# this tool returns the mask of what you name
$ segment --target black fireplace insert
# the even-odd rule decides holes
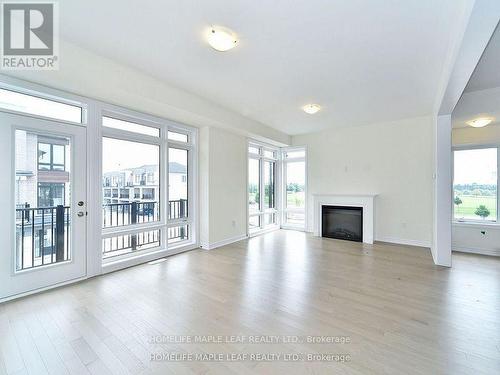
[[[324,237],[347,240],[359,242],[363,241],[363,207],[337,206],[330,206],[322,205],[322,236]]]

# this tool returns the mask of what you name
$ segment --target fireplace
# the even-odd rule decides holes
[[[321,217],[322,223],[321,228],[323,237],[347,240],[359,242],[363,242],[363,207],[341,206],[322,205]]]

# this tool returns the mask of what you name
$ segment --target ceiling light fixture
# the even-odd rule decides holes
[[[219,26],[213,26],[208,30],[207,40],[211,47],[218,51],[222,52],[227,51],[235,47],[239,43],[236,33],[229,29],[225,27]]]
[[[478,118],[467,122],[467,124],[473,127],[478,128],[486,126],[492,122],[494,120],[491,118]]]
[[[308,114],[314,114],[320,111],[321,110],[321,106],[317,104],[308,104],[302,107],[303,111],[307,113]]]

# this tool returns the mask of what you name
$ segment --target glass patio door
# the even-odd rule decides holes
[[[47,287],[85,276],[86,272],[86,131],[84,127],[20,115],[0,113],[0,169],[2,173],[2,183],[0,187],[0,206],[7,212],[0,216],[0,234],[3,244],[0,248],[0,299]]]

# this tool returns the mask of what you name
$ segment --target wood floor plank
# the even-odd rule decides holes
[[[319,238],[304,233],[283,230],[231,244],[211,251],[198,250],[169,257],[163,262],[138,266],[0,305],[0,375],[17,373],[126,374],[325,374],[489,374],[500,373],[500,259],[470,254],[453,253],[453,269],[434,266],[428,249],[382,243],[370,245]],[[331,353],[350,355],[350,361],[258,361],[246,360],[234,362],[152,360],[152,355],[221,353],[227,355],[258,353],[270,355],[276,353],[295,355]],[[347,336],[351,342],[344,344],[321,344],[304,341],[261,344],[229,342],[215,343],[184,343],[164,339],[176,335],[180,337],[211,336],[288,335],[303,339],[309,336]]]

